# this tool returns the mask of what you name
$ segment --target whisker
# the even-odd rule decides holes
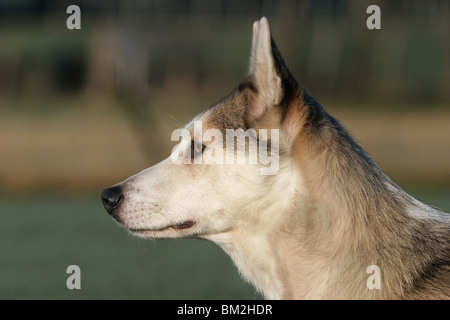
[[[184,127],[184,124],[173,116],[173,115],[167,112],[166,112],[169,117],[175,121],[176,122],[172,122],[175,124],[179,127]]]

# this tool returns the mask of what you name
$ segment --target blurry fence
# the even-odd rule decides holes
[[[330,99],[429,103],[448,101],[450,95],[449,36],[450,3],[446,1],[330,1],[274,1],[270,0],[248,1],[227,0],[141,1],[89,1],[24,0],[0,2],[0,95],[16,95],[77,92],[91,89],[98,93],[104,90],[132,97],[145,96],[148,89],[162,87],[173,72],[186,76],[197,86],[214,80],[219,87],[223,81],[237,81],[244,73],[249,50],[252,22],[264,15],[268,17],[276,40],[293,72],[312,91],[327,95]],[[65,28],[66,9],[69,4],[79,4],[82,14],[82,31],[70,31]],[[369,31],[365,26],[367,5],[376,3],[381,7],[382,30]]]

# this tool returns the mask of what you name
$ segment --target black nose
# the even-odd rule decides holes
[[[102,202],[107,212],[113,216],[114,212],[123,198],[123,195],[120,187],[111,187],[113,188],[108,188],[103,191],[101,195]]]

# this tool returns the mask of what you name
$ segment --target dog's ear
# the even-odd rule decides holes
[[[253,90],[248,99],[245,111],[245,120],[248,127],[257,128],[266,127],[282,129],[287,136],[289,141],[298,133],[301,121],[300,121],[304,114],[302,91],[297,82],[287,68],[271,36],[267,20],[264,16],[260,21],[253,22],[253,34],[249,70],[249,77]]]
[[[277,105],[281,102],[282,96],[281,79],[276,70],[272,50],[272,42],[271,35],[267,19],[264,17],[259,21],[254,22],[253,27],[252,47],[250,59],[249,72],[253,82],[258,92],[258,103],[254,104],[249,111],[248,117],[257,119],[262,116],[262,115],[269,106]]]

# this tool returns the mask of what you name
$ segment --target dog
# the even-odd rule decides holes
[[[248,75],[233,92],[195,117],[174,139],[179,142],[167,159],[103,191],[101,197],[107,212],[133,235],[147,239],[172,238],[201,238],[215,242],[231,257],[243,277],[268,299],[450,299],[450,215],[417,200],[404,191],[386,176],[369,155],[349,134],[343,126],[333,117],[300,85],[288,69],[271,35],[267,18],[254,22]],[[207,160],[225,154],[232,160],[243,154],[245,162],[221,163]],[[237,146],[232,144],[240,139],[239,130],[246,135]],[[277,165],[265,173],[271,163]],[[250,164],[250,154],[257,160]]]

